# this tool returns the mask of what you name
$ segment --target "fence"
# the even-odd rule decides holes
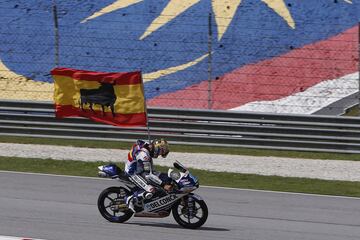
[[[303,1],[297,4],[278,4],[265,0],[253,4],[242,1],[237,4],[230,2],[224,5],[222,1],[185,1],[181,3],[174,1],[117,1],[107,5],[102,1],[26,1],[4,1],[0,4],[0,43],[1,49],[0,72],[0,99],[51,100],[53,91],[50,70],[57,65],[68,67],[98,71],[125,71],[142,70],[145,84],[145,91],[149,106],[180,108],[252,111],[282,113],[314,113],[330,105],[341,110],[349,102],[359,101],[354,95],[358,90],[359,29],[357,1]],[[343,104],[333,104],[344,98],[348,98]]]
[[[352,117],[335,117],[307,115],[257,114],[258,113],[199,110],[191,110],[156,108],[149,108],[149,126],[152,138],[166,137],[173,144],[200,145],[265,149],[344,153],[360,153],[360,118]],[[39,102],[0,101],[0,136],[7,136],[35,137],[48,138],[77,139],[107,141],[133,141],[137,139],[147,139],[147,129],[142,127],[134,128],[122,128],[99,124],[80,118],[55,119],[52,103]]]

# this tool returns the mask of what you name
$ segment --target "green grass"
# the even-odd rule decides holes
[[[262,176],[250,174],[242,174],[219,172],[211,172],[203,170],[197,170],[191,169],[192,174],[198,177],[201,185],[238,188],[267,190],[305,193],[344,196],[360,197],[360,182],[334,181],[288,177],[268,176]],[[4,157],[0,157],[0,170],[27,172],[44,173],[64,175],[95,177],[97,176],[97,166],[107,164],[104,162],[89,162],[62,160],[40,159],[14,158]],[[156,166],[158,171],[166,172],[168,168]],[[122,163],[117,165],[122,168],[124,167]]]
[[[186,145],[170,145],[171,151],[176,152],[203,153],[231,154],[236,155],[263,156],[285,157],[294,158],[322,159],[341,160],[345,160],[360,161],[360,154],[337,154],[333,153],[311,152],[288,151],[272,150],[266,150],[245,148],[223,147],[213,147]],[[16,137],[0,136],[0,142],[13,143],[36,144],[83,147],[110,149],[129,149],[134,142],[97,141],[93,141],[61,139],[50,138],[48,139],[42,138],[20,137]]]
[[[345,196],[360,197],[360,182],[334,181],[301,178],[270,176],[264,176],[249,174],[242,174],[219,172],[213,172],[195,169],[191,172],[199,178],[202,185],[227,187],[292,192]],[[97,166],[102,165],[107,163],[101,162],[65,161],[46,159],[34,159],[18,158],[0,157],[0,170],[43,173],[93,177],[97,177]],[[198,146],[171,145],[171,151],[176,152],[207,153],[229,154],[259,156],[269,156],[316,159],[351,160],[356,161],[360,159],[360,154],[340,154],[309,152],[285,151],[276,151],[240,148],[226,148]],[[113,149],[129,149],[133,142],[128,142],[70,140],[58,139],[49,139],[25,137],[6,137],[0,136],[0,142],[15,143],[67,146]],[[168,171],[163,167],[157,167],[157,171]],[[123,168],[123,163],[118,165]]]
[[[358,117],[359,115],[359,105],[356,105],[352,107],[348,109],[347,109],[344,115],[345,116],[353,116]]]

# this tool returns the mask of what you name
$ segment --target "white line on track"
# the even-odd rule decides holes
[[[224,187],[208,186],[203,185],[200,187],[204,188],[217,189],[234,190],[239,191],[260,192],[271,193],[286,194],[291,195],[308,196],[321,197],[332,198],[349,199],[353,199],[360,200],[360,198],[358,197],[349,197],[345,196],[327,195],[313,194],[305,193],[287,192],[264,190],[247,189],[237,188]],[[7,173],[20,174],[35,175],[42,176],[59,177],[72,178],[85,179],[104,180],[108,181],[111,180],[115,180],[113,179],[106,178],[92,177],[74,176],[68,175],[62,175],[50,174],[38,173],[24,172],[8,171],[0,170],[0,173]],[[2,240],[1,237],[0,240]]]
[[[5,236],[1,236],[0,234],[0,240],[40,240],[42,239],[37,239],[22,237]]]

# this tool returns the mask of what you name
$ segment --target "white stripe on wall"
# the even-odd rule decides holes
[[[262,112],[279,113],[309,114],[311,114],[339,100],[357,92],[359,88],[359,73],[357,72],[352,74],[346,75],[338,79],[326,80],[311,87],[304,91],[273,101],[259,101],[251,102],[229,110],[240,111]]]

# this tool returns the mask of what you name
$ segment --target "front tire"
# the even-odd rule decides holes
[[[107,220],[111,222],[123,223],[131,218],[133,214],[133,212],[127,208],[125,201],[125,197],[131,194],[126,188],[120,187],[111,187],[102,191],[99,196],[97,205],[100,212],[103,217]]]
[[[206,221],[208,217],[208,209],[206,203],[202,200],[198,199],[194,197],[190,194],[179,201],[173,205],[172,209],[172,213],[174,218],[177,223],[185,228],[194,229],[201,227]]]

